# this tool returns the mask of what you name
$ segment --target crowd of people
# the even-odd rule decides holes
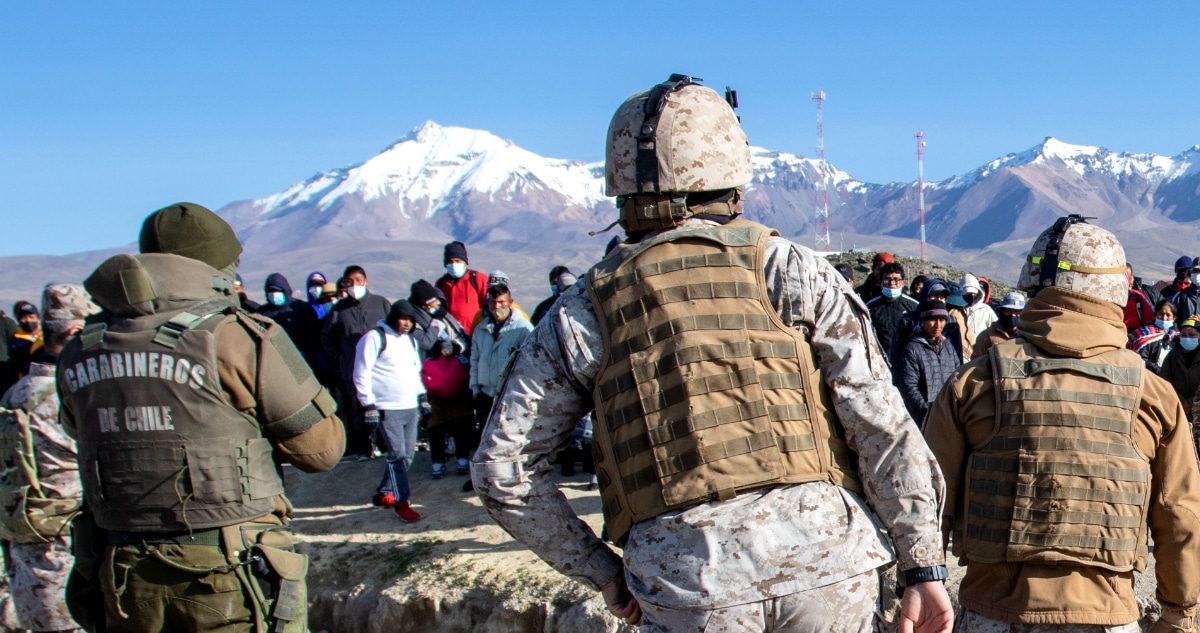
[[[897,628],[923,633],[963,632],[1138,631],[1133,576],[1154,555],[1161,612],[1150,633],[1190,632],[1199,601],[1200,468],[1187,417],[1200,384],[1200,272],[1189,257],[1176,262],[1176,279],[1150,288],[1135,277],[1116,236],[1076,215],[1060,218],[1033,243],[1015,291],[997,299],[984,277],[912,278],[889,253],[876,253],[867,281],[853,289],[850,272],[740,216],[743,187],[754,178],[748,140],[730,103],[689,76],[674,76],[626,99],[610,122],[604,176],[625,233],[580,280],[562,265],[550,270],[551,293],[528,317],[514,299],[506,274],[472,270],[463,242],[444,245],[444,276],[411,282],[408,298],[392,301],[370,291],[367,270],[350,265],[332,283],[322,272],[309,273],[300,299],[282,273],[268,276],[257,304],[236,274],[242,248],[229,224],[202,206],[182,202],[156,211],[143,222],[137,255],[114,255],[80,284],[48,284],[38,307],[22,301],[5,319],[4,379],[14,382],[0,402],[0,521],[17,615],[33,631],[305,631],[307,557],[295,547],[281,465],[312,473],[386,452],[386,464],[370,498],[407,523],[421,518],[411,503],[411,467],[422,427],[427,431],[434,480],[456,472],[500,526],[556,570],[599,593],[611,614],[647,633],[681,631],[877,630],[882,606],[882,575],[893,570],[902,592]],[[590,439],[606,534],[596,535],[556,487],[552,463],[571,471],[583,437]],[[956,616],[945,588],[947,549],[965,565]]]

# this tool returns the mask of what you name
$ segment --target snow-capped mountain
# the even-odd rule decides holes
[[[275,250],[308,244],[366,237],[377,239],[443,239],[449,236],[469,242],[510,239],[543,229],[597,223],[613,209],[603,194],[602,164],[543,158],[484,131],[442,126],[428,121],[391,146],[363,163],[322,173],[263,199],[233,203],[219,212],[233,223],[241,238],[250,245]]]
[[[577,242],[615,219],[614,206],[604,194],[603,164],[542,157],[486,132],[426,122],[380,153],[360,164],[321,173],[263,199],[233,203],[222,210],[250,249],[267,253],[359,239],[442,241],[450,239],[534,249],[550,241]],[[963,175],[926,185],[927,240],[949,250],[980,249],[994,243],[1032,237],[1059,215],[1075,212],[1094,217],[1113,230],[1137,232],[1200,220],[1200,145],[1173,157],[1115,152],[1099,147],[1073,145],[1049,137],[1035,147],[997,159]],[[768,224],[788,236],[810,236],[820,195],[821,164],[815,159],[757,147],[751,149],[755,178],[746,188],[746,217]],[[916,239],[919,229],[916,183],[867,184],[828,163],[825,167],[832,230]]]

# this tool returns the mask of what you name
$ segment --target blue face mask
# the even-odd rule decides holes
[[[267,300],[270,305],[277,306],[282,306],[285,304],[286,300],[284,293],[280,292],[273,292],[275,291],[266,293]]]
[[[903,288],[892,288],[882,287],[881,290],[884,297],[890,300],[898,299],[903,293]]]
[[[1169,330],[1174,327],[1174,320],[1169,321],[1160,319],[1155,319],[1155,325],[1159,328],[1163,330]]]
[[[1194,338],[1188,338],[1184,337],[1179,339],[1180,346],[1186,351],[1193,351],[1197,348],[1200,343],[1200,339]]]

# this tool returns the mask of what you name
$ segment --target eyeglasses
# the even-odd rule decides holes
[[[893,276],[884,277],[880,282],[889,286],[901,286],[905,283],[903,277]]]

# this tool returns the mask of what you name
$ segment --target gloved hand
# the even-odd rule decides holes
[[[382,412],[376,409],[374,405],[369,405],[364,412],[364,421],[367,426],[374,428],[379,426],[382,419]]]

